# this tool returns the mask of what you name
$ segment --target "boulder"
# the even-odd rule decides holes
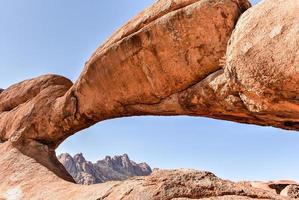
[[[299,5],[299,1],[289,0],[274,0],[268,1],[264,0],[243,14],[239,20],[229,43],[226,55],[227,58],[225,70],[226,75],[233,81],[234,86],[238,92],[240,97],[246,108],[258,118],[269,123],[274,123],[279,127],[289,127],[289,129],[298,129],[299,125],[298,116],[299,106],[298,102],[299,98],[298,94],[299,88],[299,72],[298,68],[299,64],[299,17],[298,13]]]
[[[291,184],[289,185],[284,189],[281,191],[280,195],[287,197],[289,197],[295,199],[299,199],[299,184]]]
[[[262,182],[249,182],[250,186],[268,191],[276,194],[280,194],[282,196],[292,198],[299,198],[299,185],[295,181],[285,180],[276,180],[278,181]]]

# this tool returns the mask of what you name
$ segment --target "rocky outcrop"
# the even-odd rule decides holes
[[[76,182],[81,184],[88,185],[97,183],[101,183],[113,180],[125,180],[131,177],[138,176],[146,176],[150,175],[152,171],[150,167],[146,163],[142,163],[138,164],[130,160],[127,154],[120,156],[115,156],[112,158],[108,156],[105,159],[97,161],[96,164],[86,160],[82,154],[77,154],[73,157],[66,153],[65,153],[58,156],[58,160],[63,164],[66,169],[72,176]]]
[[[66,78],[55,75],[48,75],[21,82],[6,89],[0,93],[0,140],[4,142],[1,146],[1,181],[0,190],[2,196],[16,192],[26,196],[31,195],[37,199],[69,199],[67,195],[80,199],[89,199],[91,194],[108,199],[116,199],[115,195],[124,195],[123,199],[139,199],[141,194],[144,199],[169,199],[182,197],[197,198],[220,196],[224,198],[239,196],[250,198],[279,198],[272,195],[258,196],[255,189],[248,191],[241,189],[234,183],[223,181],[203,172],[163,171],[146,178],[134,179],[120,183],[110,183],[88,188],[77,186],[59,179],[74,181],[55,157],[55,149],[60,143],[73,134],[102,120],[126,116],[151,115],[185,115],[200,116],[261,125],[269,125],[281,128],[299,130],[298,103],[298,46],[299,2],[292,0],[266,0],[249,10],[250,4],[247,0],[159,0],[124,26],[102,45],[96,51],[89,60],[79,78],[74,84]],[[22,168],[26,168],[23,174],[14,174]]]
[[[207,172],[191,170],[157,170],[153,172],[151,176],[141,177],[137,177],[124,181],[114,181],[98,184],[88,186],[76,184],[65,181],[57,176],[50,170],[42,165],[32,158],[23,154],[23,153],[8,143],[0,144],[0,151],[5,153],[0,158],[1,167],[0,176],[0,199],[16,199],[33,200],[37,199],[48,200],[63,200],[67,199],[78,200],[94,200],[98,199],[113,200],[121,199],[134,200],[142,199],[143,200],[169,200],[177,198],[187,197],[191,199],[219,197],[228,198],[234,197],[236,199],[274,199],[281,200],[288,199],[270,192],[239,184],[217,178],[214,174]]]
[[[72,85],[71,81],[63,77],[55,75],[46,75],[33,79],[24,81],[14,85],[4,90],[0,95],[0,135],[1,141],[10,143],[25,154],[36,159],[36,161],[47,167],[63,179],[74,182],[73,178],[69,175],[62,165],[57,159],[55,153],[55,149],[51,143],[51,136],[46,141],[42,135],[47,135],[47,129],[51,132],[56,126],[50,125],[59,119],[52,119],[49,117],[49,113],[54,112],[55,108],[53,107],[57,98],[63,96]],[[43,134],[39,134],[41,130],[43,130]]]
[[[283,196],[292,198],[297,199],[299,199],[299,184],[291,184],[289,185],[282,190],[280,194]]]
[[[299,198],[298,193],[299,195],[299,190],[298,183],[294,182],[295,181],[283,180],[277,180],[279,181],[261,182],[243,182],[243,183],[255,188],[257,188],[271,192],[275,194],[278,194],[285,197],[295,198]]]
[[[298,116],[299,107],[298,100],[298,85],[299,81],[298,70],[299,61],[298,52],[299,43],[298,30],[299,18],[298,14],[299,2],[290,0],[273,0],[269,1],[263,1],[242,15],[231,38],[228,46],[225,72],[238,92],[239,96],[247,110],[254,114],[257,118],[270,124],[277,124],[274,126],[298,130],[299,125]]]

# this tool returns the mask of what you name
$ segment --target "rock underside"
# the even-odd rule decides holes
[[[248,0],[158,0],[150,7],[131,20],[95,51],[86,64],[78,80],[74,84],[66,78],[56,75],[47,75],[24,81],[0,91],[0,138],[1,142],[0,191],[1,197],[9,199],[10,195],[18,196],[22,199],[170,199],[178,198],[253,199],[274,199],[296,197],[298,190],[297,185],[289,185],[280,192],[288,197],[278,196],[263,190],[222,180],[207,172],[185,171],[157,171],[150,177],[136,178],[122,182],[111,182],[87,187],[73,184],[74,180],[56,158],[55,151],[58,145],[71,135],[100,121],[120,117],[146,115],[181,115],[200,116],[293,130],[299,130],[299,17],[298,13],[299,1],[291,0],[265,0],[251,8]]]

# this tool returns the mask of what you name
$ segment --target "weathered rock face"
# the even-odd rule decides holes
[[[73,157],[66,153],[65,153],[58,156],[58,160],[63,164],[66,169],[72,176],[76,182],[81,184],[88,185],[97,183],[101,183],[113,180],[125,180],[130,177],[139,176],[145,176],[150,175],[152,171],[150,167],[146,163],[142,163],[138,164],[130,160],[127,154],[120,156],[115,156],[112,158],[108,156],[104,159],[100,160],[95,163],[89,162],[91,161],[86,161],[82,154],[77,154]]]
[[[74,94],[79,100],[79,112],[83,114],[90,119],[99,119],[140,114],[155,114],[153,109],[149,111],[134,110],[129,107],[143,105],[159,105],[165,99],[171,95],[179,92],[202,80],[210,74],[220,69],[219,61],[225,54],[228,39],[242,10],[248,8],[239,1],[224,0],[216,1],[203,0],[199,1],[177,0],[179,1],[161,0],[151,8],[140,15],[131,22],[122,28],[105,44],[99,48],[87,63],[79,79],[73,87]],[[158,109],[159,114],[179,114],[177,109],[166,108],[167,110]],[[91,101],[91,96],[96,97]]]
[[[69,175],[61,164],[57,159],[55,153],[55,149],[51,143],[50,138],[52,137],[47,134],[47,128],[50,131],[56,128],[53,124],[57,119],[53,119],[49,118],[49,113],[55,112],[54,104],[56,99],[61,96],[63,96],[72,85],[72,83],[67,79],[63,77],[55,75],[46,75],[16,84],[3,91],[0,95],[0,133],[1,141],[7,141],[20,150],[26,155],[33,157],[40,163],[48,168],[62,178],[73,182],[73,178]],[[45,135],[50,137],[48,140],[44,140]]]
[[[248,10],[240,19],[228,46],[227,57],[226,74],[233,82],[239,93],[240,98],[248,110],[256,115],[260,119],[269,123],[275,123],[280,127],[287,127],[298,130],[299,125],[298,117],[299,105],[298,107],[299,75],[298,71],[299,61],[299,16],[298,14],[299,2],[291,0],[273,0],[269,1],[263,1],[253,8]]]
[[[249,198],[265,198],[274,199],[279,197],[270,195],[260,196],[256,190],[245,191],[233,183],[220,180],[211,175],[201,172],[159,172],[150,177],[137,179],[121,183],[111,183],[88,188],[76,186],[59,179],[54,174],[65,180],[74,181],[55,157],[55,148],[69,136],[102,120],[119,117],[138,115],[185,115],[204,116],[240,122],[274,126],[286,129],[298,130],[298,44],[298,16],[299,2],[292,0],[266,0],[245,12],[239,20],[240,15],[251,6],[247,0],[160,0],[143,12],[118,31],[96,51],[87,63],[78,80],[73,84],[66,78],[55,75],[48,75],[25,81],[12,86],[0,92],[0,129],[1,149],[1,180],[0,191],[2,196],[21,191],[24,198],[35,197],[35,199],[67,199],[74,196],[79,199],[90,199],[91,194],[108,199],[117,199],[115,195],[123,196],[128,199],[139,199],[141,194],[144,199],[169,199],[182,197],[197,198],[220,196],[227,198],[238,196]],[[23,174],[19,175],[14,173],[27,164]],[[222,60],[226,53],[226,58],[224,66]]]

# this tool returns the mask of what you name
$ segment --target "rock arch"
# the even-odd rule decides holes
[[[79,78],[74,84],[66,78],[56,75],[46,75],[18,83],[0,92],[0,139],[4,143],[1,148],[13,155],[27,155],[24,160],[32,158],[48,170],[65,180],[73,181],[58,162],[55,156],[55,148],[69,136],[102,120],[120,117],[137,115],[182,115],[203,116],[239,122],[278,127],[285,129],[298,130],[298,74],[296,66],[299,62],[298,57],[298,37],[290,38],[298,33],[299,18],[295,13],[299,6],[298,2],[291,0],[281,0],[266,1],[242,14],[251,4],[245,0],[160,0],[141,13],[112,35],[110,39],[100,46],[87,62]],[[269,21],[280,22],[274,26],[265,26]],[[235,191],[227,194],[236,195],[240,193]],[[269,10],[276,11],[269,16]],[[193,198],[201,196],[196,196],[186,195]],[[290,8],[287,13],[284,8]],[[284,47],[284,52],[278,49]]]

